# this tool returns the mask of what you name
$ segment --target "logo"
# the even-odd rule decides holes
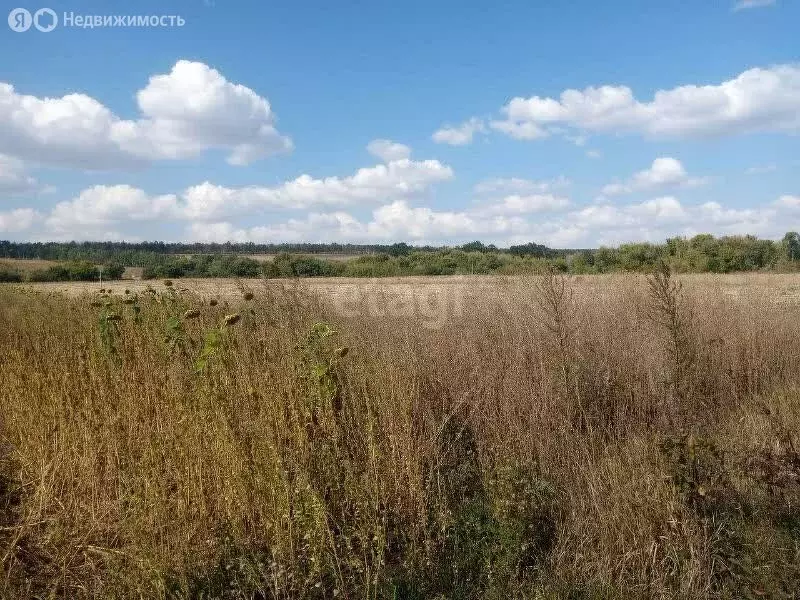
[[[27,9],[21,8],[16,8],[11,10],[8,17],[8,24],[11,29],[16,32],[26,32],[30,27],[33,20],[31,13]]]
[[[35,12],[33,18],[34,26],[40,31],[46,33],[55,29],[58,24],[58,17],[55,11],[49,8],[41,8]],[[50,18],[41,18],[45,16]]]
[[[72,11],[64,12],[61,20],[52,8],[41,8],[32,13],[26,8],[15,8],[8,14],[8,23],[11,30],[17,32],[26,32],[33,26],[39,31],[45,33],[52,31],[60,24],[64,28],[77,28],[90,29],[112,27],[183,27],[186,22],[182,15],[128,15],[76,14]]]
[[[9,27],[16,32],[26,32],[32,25],[39,31],[45,33],[52,31],[58,24],[58,16],[56,12],[49,8],[42,8],[38,10],[32,15],[30,11],[24,8],[16,8],[10,11],[8,18]]]

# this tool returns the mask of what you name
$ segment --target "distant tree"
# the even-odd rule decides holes
[[[404,242],[400,242],[391,245],[386,248],[386,253],[392,256],[407,256],[412,252],[413,248]]]
[[[487,251],[487,247],[483,243],[479,241],[475,241],[468,243],[461,246],[461,250],[468,252],[483,252]]]
[[[800,261],[800,233],[792,231],[786,233],[782,240],[782,245],[786,258],[791,261]]]
[[[551,249],[546,246],[530,242],[525,244],[512,246],[509,249],[509,253],[521,256],[533,256],[543,258],[550,257],[553,253]]]
[[[119,279],[123,276],[125,269],[124,265],[114,262],[110,263],[103,268],[103,276],[110,280],[115,280]]]

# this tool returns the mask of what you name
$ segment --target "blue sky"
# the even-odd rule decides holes
[[[560,2],[303,2],[141,1],[113,11],[107,2],[68,0],[52,7],[60,22],[50,31],[0,29],[0,239],[123,239],[457,243],[476,239],[505,245],[531,240],[565,248],[706,233],[777,237],[800,226],[800,46],[797,38],[800,4],[797,0]],[[67,16],[177,16],[184,26],[116,26],[85,28],[63,22]],[[44,5],[17,0],[13,6],[34,13]]]

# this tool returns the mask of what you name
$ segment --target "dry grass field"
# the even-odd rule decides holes
[[[312,290],[332,291],[337,289],[352,290],[357,288],[368,289],[370,285],[384,286],[388,289],[432,289],[445,290],[463,285],[470,291],[491,295],[492,291],[503,290],[520,282],[523,286],[527,280],[526,276],[467,275],[434,277],[424,276],[365,278],[320,277],[289,281],[284,279],[270,281],[271,284],[282,282],[289,287],[304,286]],[[786,302],[800,301],[800,274],[742,273],[738,274],[684,274],[676,277],[686,286],[703,294],[720,292],[727,296],[749,298],[754,295]],[[125,291],[140,292],[150,287],[163,289],[163,282],[156,280],[118,280],[104,283],[70,282],[50,282],[29,284],[30,288],[51,292],[59,291],[71,296],[95,292],[103,288],[119,294]],[[240,296],[240,283],[252,288],[257,289],[263,285],[263,279],[197,279],[185,278],[175,280],[175,287],[209,298],[213,296],[236,298]],[[618,287],[619,282],[627,282],[633,279],[644,280],[645,275],[620,274],[574,276],[575,292],[588,294],[614,292]]]
[[[800,593],[800,275],[673,276],[659,275],[413,278],[366,280],[182,280],[104,284],[48,284],[0,286],[0,596],[10,598],[383,598],[392,599],[565,598],[792,598]]]
[[[34,259],[20,259],[0,258],[0,269],[16,270],[24,273],[32,271],[42,270],[60,264],[56,261]]]

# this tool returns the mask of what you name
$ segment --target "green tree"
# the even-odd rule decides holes
[[[110,280],[115,280],[119,279],[123,276],[125,269],[124,265],[116,262],[112,262],[107,265],[103,268],[103,276]]]
[[[800,233],[792,231],[786,233],[782,240],[782,245],[785,258],[792,262],[796,261],[800,261]]]

